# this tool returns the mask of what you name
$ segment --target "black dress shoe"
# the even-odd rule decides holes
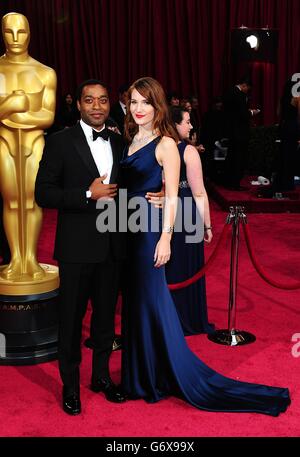
[[[115,335],[114,341],[113,342],[112,351],[120,350],[122,346],[121,341],[121,335]],[[84,346],[90,349],[94,349],[94,346],[92,342],[91,338],[87,338],[84,342]]]
[[[122,349],[122,342],[121,335],[115,335],[115,337],[113,343],[112,350],[114,351]]]
[[[90,387],[91,390],[96,393],[103,392],[107,400],[116,403],[121,403],[126,401],[126,397],[124,393],[114,384],[110,378],[99,378],[95,380],[92,380]]]
[[[63,409],[67,414],[72,415],[77,415],[81,413],[81,405],[79,393],[71,392],[64,385],[63,390]]]

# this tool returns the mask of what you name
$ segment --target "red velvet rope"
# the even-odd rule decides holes
[[[253,247],[250,231],[248,224],[242,224],[243,228],[249,255],[253,264],[257,272],[261,277],[264,280],[271,285],[277,288],[289,290],[294,290],[300,288],[300,282],[297,282],[293,284],[284,284],[271,279],[258,262],[257,258],[254,252]]]
[[[184,281],[174,284],[169,284],[168,286],[170,290],[176,290],[184,288],[198,281],[211,266],[216,257],[217,254],[224,240],[231,229],[231,225],[229,224],[225,224],[221,233],[220,237],[216,246],[213,252],[210,256],[210,257],[204,266],[194,275],[190,278]]]

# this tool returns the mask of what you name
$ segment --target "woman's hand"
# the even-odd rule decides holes
[[[200,154],[204,152],[205,152],[205,146],[204,148],[203,144],[198,144],[200,145],[195,146],[198,151]]]
[[[162,233],[161,237],[156,246],[154,256],[154,262],[155,262],[154,266],[158,268],[168,262],[170,258],[171,252],[170,244],[171,238],[170,234],[166,233]]]
[[[212,230],[210,229],[206,229],[205,232],[204,237],[204,241],[208,243],[210,243],[212,241],[213,235]]]

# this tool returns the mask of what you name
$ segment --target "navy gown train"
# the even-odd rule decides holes
[[[237,381],[220,375],[201,361],[187,346],[182,329],[166,280],[164,267],[155,268],[153,259],[155,247],[161,234],[153,229],[128,234],[128,256],[124,286],[123,321],[122,386],[131,399],[143,398],[147,401],[154,402],[171,395],[179,397],[197,408],[210,411],[237,412],[256,412],[276,416],[281,412],[285,411],[290,402],[288,389]],[[128,197],[144,197],[147,191],[158,192],[162,185],[162,169],[155,157],[155,150],[159,137],[129,156],[126,151],[121,163],[124,186],[128,189]],[[155,209],[157,221],[161,219],[161,210]],[[147,210],[150,215],[151,205],[147,203]]]

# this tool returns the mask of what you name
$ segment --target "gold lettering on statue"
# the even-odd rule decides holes
[[[15,311],[13,312],[20,311],[31,311],[42,310],[47,308],[47,304],[45,303],[17,304],[11,304],[8,303],[4,304],[0,304],[0,310],[3,311]]]

